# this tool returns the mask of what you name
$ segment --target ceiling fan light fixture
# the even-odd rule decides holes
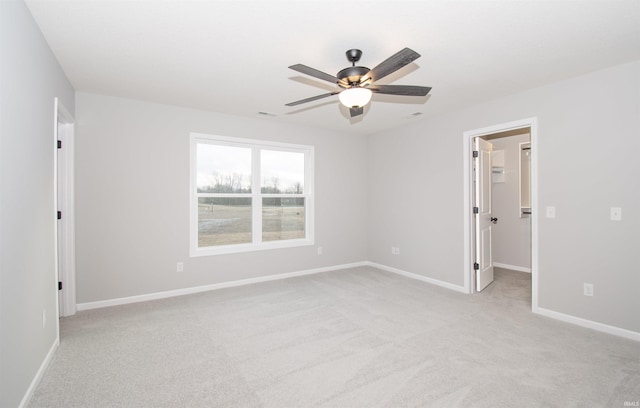
[[[370,102],[372,95],[372,91],[368,89],[359,87],[353,87],[343,91],[339,93],[339,99],[341,103],[345,106],[349,108],[357,107],[358,108],[363,107]]]

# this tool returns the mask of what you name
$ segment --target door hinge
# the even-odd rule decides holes
[[[62,290],[62,283],[60,280],[58,283],[58,290]]]
[[[57,148],[60,149],[62,148],[62,142],[61,140],[57,140]]]
[[[473,214],[478,214],[479,212],[479,208],[477,207],[473,207]]]
[[[62,217],[62,213],[61,211],[57,211],[57,218],[59,221]]]
[[[478,158],[479,156],[479,151],[473,151],[473,158]]]
[[[479,270],[480,268],[480,267],[478,263],[474,263],[473,265],[473,269],[475,270]]]

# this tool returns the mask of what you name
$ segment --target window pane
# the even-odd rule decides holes
[[[198,198],[198,247],[203,247],[233,244],[248,243],[252,243],[252,219],[251,198],[237,197],[226,197],[222,198]]]
[[[262,201],[263,206],[262,211],[263,222],[262,229],[262,241],[269,241],[295,239],[305,238],[305,205],[304,198],[286,198],[279,197],[275,198],[263,198]]]
[[[247,148],[197,143],[197,193],[251,193],[251,149]]]
[[[302,194],[304,186],[304,153],[267,150],[261,150],[261,192],[267,194]]]

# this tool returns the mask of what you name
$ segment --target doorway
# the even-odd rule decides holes
[[[531,273],[530,187],[530,128],[525,128],[479,137],[492,145],[491,183],[492,203],[492,213],[495,220],[493,238],[493,263],[495,267],[517,271]]]
[[[56,209],[58,216],[56,238],[57,255],[56,260],[56,270],[58,285],[58,317],[69,316],[76,313],[75,260],[75,236],[74,181],[74,119],[58,98],[55,98],[55,122],[54,141],[56,150],[54,154],[55,180],[54,186],[55,190]]]
[[[476,185],[474,175],[474,166],[478,163],[473,160],[474,143],[477,147],[477,140],[487,140],[510,137],[529,132],[529,143],[526,156],[530,163],[529,171],[530,193],[528,205],[514,207],[512,216],[522,217],[526,221],[530,221],[530,261],[531,283],[531,302],[532,310],[536,310],[538,302],[538,274],[537,266],[538,248],[537,244],[538,236],[537,224],[538,220],[537,207],[537,157],[536,153],[537,139],[537,121],[535,117],[464,132],[463,136],[464,192],[464,278],[465,288],[468,293],[474,293],[487,284],[488,268],[490,263],[493,268],[492,249],[478,248],[476,237],[476,229],[481,228],[486,231],[486,223],[478,227],[478,216],[474,213],[476,205]],[[483,269],[483,281],[479,287],[476,281],[479,268]],[[491,169],[489,177],[499,182],[501,176],[498,169],[495,174]],[[489,255],[489,260],[484,259],[477,263],[479,251],[483,251],[485,257]],[[488,214],[494,222],[500,222],[499,217],[494,217],[489,209]],[[514,264],[503,263],[496,265],[501,267],[520,266]],[[528,268],[521,267],[514,269],[523,271]],[[493,279],[493,270],[491,270],[491,279]]]

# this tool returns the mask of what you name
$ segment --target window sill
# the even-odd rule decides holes
[[[314,245],[313,239],[293,239],[291,240],[264,242],[259,244],[246,244],[224,245],[216,247],[212,247],[193,249],[190,250],[190,257],[196,257],[220,255],[251,252],[266,250],[291,248]]]

